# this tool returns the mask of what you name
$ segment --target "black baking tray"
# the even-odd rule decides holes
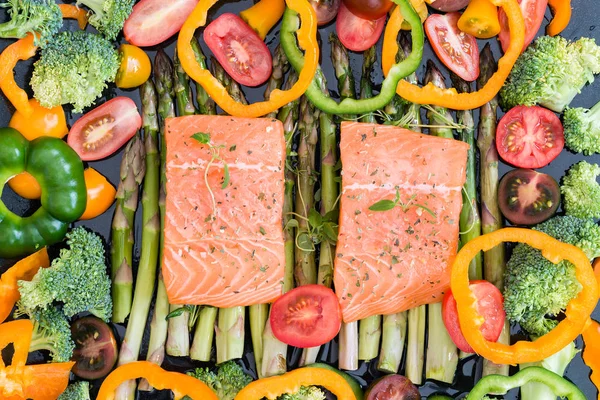
[[[461,398],[481,375],[481,360],[475,356],[460,362],[453,386],[428,380],[419,390],[426,396],[434,392],[444,392]],[[595,38],[600,43],[600,27],[596,30],[598,22],[597,14],[598,0],[572,0],[573,14],[571,25],[562,33],[566,38],[575,39],[584,36]],[[598,391],[589,379],[590,371],[578,353],[566,372],[566,377],[576,384],[586,395],[587,399],[595,399]],[[335,31],[335,24],[330,24],[319,30],[321,41],[322,65],[328,80],[333,96],[337,94],[336,83],[329,55],[330,50],[328,40],[329,34]],[[37,209],[39,203],[24,200],[16,195],[6,184],[1,198],[12,211],[20,215],[28,215]],[[559,180],[570,166],[585,157],[564,150],[553,163],[541,170]],[[88,164],[106,176],[113,185],[117,186],[121,156],[120,152],[106,159]],[[111,223],[114,210],[114,206],[103,215],[90,221],[79,222],[74,225],[83,225],[103,236],[108,249]],[[590,107],[600,100],[600,80],[585,88],[571,105]],[[364,387],[381,375],[375,368],[376,362],[367,363],[361,362],[357,371],[349,371]],[[224,12],[237,13],[253,4],[251,0],[238,1],[221,1],[211,12],[210,19]],[[165,369],[184,372],[198,366],[211,366],[206,363],[191,362],[188,358],[167,357],[163,365]],[[20,86],[25,87],[31,75],[31,67],[34,59],[18,63],[15,71],[16,79]],[[102,98],[97,101],[97,105],[117,95],[129,96],[140,106],[138,90],[123,91],[111,86],[105,92]],[[335,340],[322,348],[319,361],[337,365],[337,343]],[[7,126],[14,109],[3,95],[0,99],[0,126]],[[256,377],[249,331],[247,326],[246,351],[241,363]],[[171,58],[177,38],[173,37],[161,45],[147,50],[152,60],[158,49],[163,48]],[[417,73],[421,79],[424,74],[426,59],[433,59],[448,78],[448,71],[440,64],[427,44],[423,62]],[[362,61],[360,54],[351,54],[351,63],[356,79],[360,79]],[[244,89],[250,102],[262,100],[264,88]],[[272,50],[278,43],[279,28],[275,27],[265,40]],[[145,399],[167,399],[172,397],[169,391],[139,395]],[[140,216],[138,212],[136,235],[135,262],[139,259],[139,246],[141,242]],[[297,349],[290,349],[288,361],[290,367],[296,366],[301,352]],[[0,273],[13,264],[14,260],[0,259]],[[374,83],[382,82],[379,63],[375,68]],[[73,114],[65,107],[70,125],[81,115]],[[490,42],[497,58],[500,54],[498,42],[494,39]],[[124,326],[113,325],[118,337],[123,338]],[[65,29],[77,30],[75,21],[65,21]],[[30,362],[43,362],[43,358],[38,354],[31,354]],[[92,397],[96,393],[101,382],[92,382]],[[518,391],[513,390],[505,399],[518,399]],[[600,155],[586,157],[588,161],[600,163]],[[140,358],[145,360],[148,330]],[[0,39],[0,50],[4,48],[13,41]],[[511,167],[501,163],[500,174],[506,173]],[[539,34],[543,34],[544,27],[551,16],[549,10]],[[8,17],[3,9],[0,16],[0,22],[4,22]],[[577,339],[577,348],[582,349],[582,340]],[[600,307],[594,315],[600,318]],[[204,45],[205,54],[210,54]],[[478,111],[474,110],[477,122]]]

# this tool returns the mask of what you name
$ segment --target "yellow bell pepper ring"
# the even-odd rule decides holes
[[[252,29],[256,31],[260,38],[264,40],[268,33],[278,22],[282,17],[285,10],[285,0],[261,0],[253,6],[241,12],[240,16]]]

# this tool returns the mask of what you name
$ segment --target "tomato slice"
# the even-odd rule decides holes
[[[496,144],[500,156],[507,162],[517,167],[534,169],[546,166],[558,156],[564,147],[564,129],[559,119],[552,111],[536,106],[531,107],[523,106],[517,106],[504,115],[497,126]]]
[[[386,19],[386,15],[376,20],[370,20],[364,19],[355,15],[342,3],[338,12],[336,23],[336,31],[340,40],[345,47],[350,50],[360,52],[368,49],[377,43],[384,29]]]
[[[112,99],[84,115],[72,126],[67,139],[68,143],[78,154],[83,161],[92,161],[101,159],[112,155],[132,137],[141,126],[142,120],[134,101],[129,98],[120,96]]]
[[[345,7],[355,15],[361,18],[369,20],[375,20],[386,16],[387,12],[392,8],[393,4],[392,0],[344,0]]]
[[[503,296],[499,289],[490,282],[483,280],[475,280],[470,283],[470,288],[477,299],[478,313],[485,319],[481,329],[486,340],[494,342],[498,340],[502,331],[505,321],[506,316],[503,307]],[[461,331],[460,327],[456,301],[450,289],[444,296],[442,304],[442,313],[445,326],[452,340],[459,349],[467,353],[474,353],[472,347],[468,344]]]
[[[179,31],[187,18],[192,12],[199,0],[142,0],[135,5],[131,14],[125,22],[123,30],[125,38],[129,43],[142,47],[153,46],[159,44],[168,39]]]
[[[476,38],[459,30],[458,24],[461,14],[456,12],[444,14],[433,14],[428,17],[424,25],[427,36],[436,54],[443,64],[453,72],[464,80],[470,82],[478,78],[480,72],[479,63],[479,51]]]
[[[317,21],[319,26],[325,25],[332,21],[336,16],[338,12],[341,0],[309,0],[314,9],[317,16]]]
[[[319,346],[328,342],[334,338],[340,330],[342,318],[341,309],[336,295],[332,290],[321,285],[305,285],[294,289],[280,297],[272,306],[270,320],[271,327],[275,337],[286,344],[301,348],[306,348]]]
[[[544,19],[545,12],[548,6],[548,0],[518,0],[523,15],[525,20],[525,40],[523,50],[524,51],[533,40],[538,32]],[[501,26],[501,31],[499,35],[499,39],[503,50],[506,52],[510,42],[510,32],[508,26],[508,20],[505,12],[500,8],[498,12],[499,21]]]
[[[76,344],[72,359],[75,363],[73,369],[73,373],[77,376],[87,380],[99,379],[107,376],[116,363],[118,354],[117,347],[117,343],[112,329],[105,323],[96,317],[89,316],[78,319],[74,322],[71,327],[72,336]]]
[[[261,85],[269,79],[272,69],[272,58],[268,48],[255,31],[238,16],[231,13],[225,13],[218,17],[205,28],[203,35],[204,40],[219,62],[230,76],[237,82],[243,85],[252,87]]]

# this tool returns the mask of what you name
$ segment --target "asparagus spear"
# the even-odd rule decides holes
[[[176,98],[177,110],[178,116],[192,115],[196,112],[192,97],[192,94],[190,86],[190,78],[184,70],[179,61],[176,47],[174,51],[173,61],[175,73],[174,80],[174,90]]]
[[[205,89],[197,82],[195,83],[196,89],[196,97],[198,108],[199,114],[206,115],[216,115],[216,105],[214,101],[209,96]],[[206,58],[202,51],[198,41],[194,35],[191,41],[191,45],[195,55],[196,60],[203,69],[207,69]]]
[[[277,45],[274,51],[273,58],[273,66],[272,72],[270,78],[267,83],[264,95],[264,98],[268,100],[270,96],[273,91],[282,87],[285,76],[289,69],[289,63],[281,45]],[[264,116],[267,118],[277,118],[277,111],[273,111],[273,112]]]
[[[485,235],[503,227],[502,216],[497,203],[498,181],[498,154],[495,144],[495,140],[497,117],[498,100],[495,98],[481,108],[477,145],[481,154],[480,169],[480,177],[482,212],[482,230]],[[505,249],[503,245],[499,245],[485,252],[483,257],[484,267],[484,278],[495,285],[502,291],[504,286],[503,277],[505,269]],[[477,83],[478,87],[483,87],[497,68],[492,52],[487,43],[480,55],[480,64],[481,72]],[[483,376],[493,374],[508,375],[509,366],[496,364],[484,359],[483,370]],[[510,328],[507,321],[498,342],[505,344],[510,344]]]
[[[402,312],[397,314],[385,315],[383,318],[383,331],[387,333],[383,335],[383,339],[381,347],[381,353],[377,368],[383,372],[393,374],[398,373],[403,354],[407,328],[407,312]],[[362,326],[366,320],[361,321],[361,334],[362,332]]]

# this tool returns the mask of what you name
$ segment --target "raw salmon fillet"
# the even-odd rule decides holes
[[[170,302],[174,304],[199,304],[220,307],[242,306],[270,302],[281,295],[285,261],[282,219],[282,207],[284,192],[285,145],[282,123],[271,119],[250,119],[219,116],[188,116],[166,120],[166,140],[167,150],[166,163],[167,185],[163,275]],[[209,147],[192,138],[195,133],[210,133],[211,144],[222,160],[211,160],[213,156]],[[225,162],[229,166],[230,184],[224,190]],[[205,173],[208,167],[208,187],[205,183]]]
[[[341,132],[342,190],[339,234],[335,258],[334,284],[342,309],[344,321],[350,322],[374,315],[396,313],[424,304],[439,302],[444,292],[449,286],[451,265],[457,250],[459,229],[459,217],[462,205],[461,190],[466,178],[466,165],[468,145],[462,142],[418,134],[399,127],[343,122]],[[398,192],[400,204],[389,211],[370,211],[369,208],[383,199],[394,200]]]

